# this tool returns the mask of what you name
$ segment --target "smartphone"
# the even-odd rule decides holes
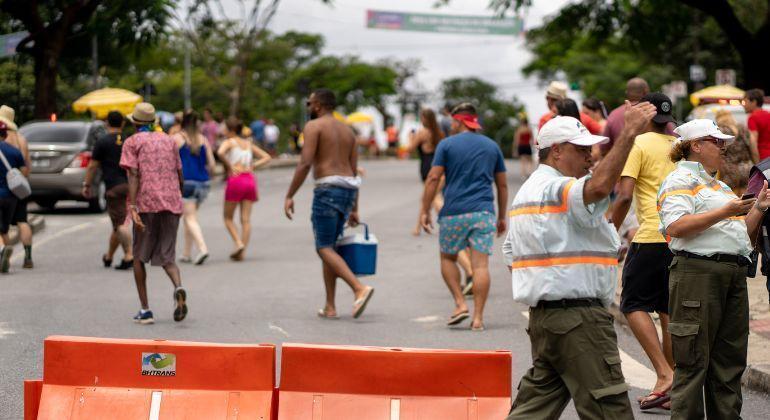
[[[752,193],[746,193],[741,196],[741,200],[745,200],[752,199],[756,197],[756,195]],[[741,214],[741,216],[744,216],[748,214],[748,211],[747,213]]]

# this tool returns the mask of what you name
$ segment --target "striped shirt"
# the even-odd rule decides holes
[[[617,232],[604,215],[610,204],[609,197],[591,205],[583,202],[583,189],[590,175],[579,179],[565,176],[549,165],[541,164],[519,190],[514,199],[510,212],[510,229],[503,245],[503,252],[506,263],[511,267],[513,296],[515,301],[534,306],[541,300],[553,300],[583,298],[599,298],[607,307],[613,301],[617,284],[618,251],[620,242]]]
[[[737,197],[727,185],[709,175],[700,163],[691,161],[680,161],[675,169],[663,182],[658,193],[658,209],[661,220],[659,231],[666,236],[666,228],[683,216],[693,214],[701,214],[721,207]],[[671,251],[685,251],[699,255],[708,256],[718,253],[748,256],[752,249],[744,217],[731,217],[715,224],[699,234],[684,238],[668,238]]]

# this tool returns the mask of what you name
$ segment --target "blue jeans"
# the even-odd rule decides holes
[[[316,249],[330,247],[334,247],[339,236],[342,234],[344,225],[347,220],[355,202],[358,190],[325,185],[315,187],[312,208],[311,218],[315,239]]]
[[[182,196],[186,200],[192,201],[199,205],[207,198],[210,188],[210,182],[208,181],[185,180],[183,186]]]

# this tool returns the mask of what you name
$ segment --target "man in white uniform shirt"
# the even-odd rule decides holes
[[[590,175],[592,145],[606,143],[607,138],[591,135],[581,122],[571,117],[556,117],[545,124],[538,134],[537,143],[541,164],[516,194],[510,212],[510,229],[503,247],[506,263],[512,271],[513,300],[531,306],[528,332],[531,341],[533,365],[523,377],[508,419],[558,418],[572,397],[580,418],[632,419],[633,416],[621,367],[612,317],[606,309],[614,298],[617,280],[619,237],[604,215],[610,205],[609,196],[619,178],[636,135],[640,134],[657,112],[654,106],[646,102],[633,106],[627,103],[624,130],[612,149]]]

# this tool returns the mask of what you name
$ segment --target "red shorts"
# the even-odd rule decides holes
[[[246,200],[251,201],[257,201],[258,197],[256,181],[254,174],[250,172],[246,172],[228,178],[225,193],[225,201],[232,202],[238,202]]]

